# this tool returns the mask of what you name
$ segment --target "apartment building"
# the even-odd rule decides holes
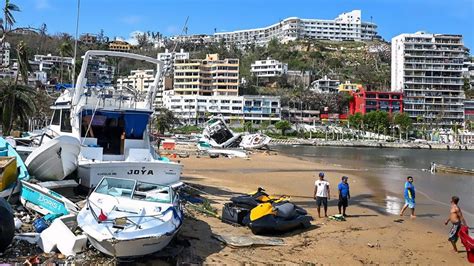
[[[229,32],[215,33],[214,37],[217,42],[222,40],[227,44],[235,44],[239,46],[244,46],[250,44],[265,45],[274,38],[284,43],[299,39],[311,39],[341,41],[363,41],[381,38],[377,33],[377,24],[370,22],[362,22],[361,10],[352,10],[354,11],[340,14],[334,20],[316,19],[304,19],[296,17],[290,17],[267,27]]]
[[[7,42],[3,42],[0,47],[0,67],[5,68],[9,67],[10,63],[10,44]]]
[[[217,54],[208,54],[205,59],[183,59],[175,61],[174,70],[174,93],[181,95],[204,95],[208,96],[212,95],[231,96],[238,96],[239,74],[239,59],[223,59],[221,60]]]
[[[404,95],[404,110],[416,123],[425,124],[435,127],[449,127],[455,124],[462,124],[465,120],[463,102],[465,98],[463,88],[462,71],[464,60],[464,50],[462,35],[440,34],[431,34],[423,32],[418,32],[413,34],[402,34],[392,39],[392,62],[391,71],[393,91],[402,91]]]
[[[106,86],[111,85],[114,79],[115,67],[110,65],[109,64],[106,58],[102,57],[94,57],[89,59],[89,62],[87,68],[86,76],[87,80],[87,84],[91,85]]]
[[[280,120],[281,115],[280,98],[275,96],[229,96],[217,95],[213,96],[195,95],[177,95],[170,92],[165,92],[163,99],[165,107],[173,112],[180,120],[183,124],[198,125],[207,121],[209,117],[217,115],[222,115],[227,122],[236,121],[243,122],[250,121],[255,124],[259,124],[264,121],[268,121],[274,123]]]
[[[376,111],[382,111],[386,112],[390,114],[401,113],[403,112],[403,92],[393,92],[371,91],[367,91],[363,89],[355,91],[351,92],[352,97],[349,103],[349,114],[353,115],[357,113],[365,114],[369,112]]]
[[[109,50],[113,51],[128,52],[131,50],[132,46],[132,45],[127,42],[119,40],[117,40],[109,42],[108,46]]]
[[[176,60],[186,60],[190,58],[189,56],[189,52],[184,52],[184,49],[180,49],[180,51],[178,52],[171,52],[167,49],[166,48],[164,53],[158,53],[157,58],[159,60],[163,62],[165,71],[167,72],[171,71]]]
[[[288,64],[280,62],[276,60],[269,58],[265,59],[267,60],[258,60],[251,64],[251,73],[255,76],[261,78],[269,78],[278,77],[283,75],[287,73],[288,69]]]
[[[155,79],[155,70],[151,69],[145,70],[132,70],[129,76],[117,79],[117,83],[118,87],[130,88],[138,92],[143,93],[147,93],[152,85]]]
[[[61,63],[63,68],[63,69],[72,68],[73,62],[73,58],[71,57],[65,57],[48,54],[46,55],[34,55],[34,59],[33,63],[38,65],[38,70],[47,72],[51,70],[53,67],[57,68],[61,67]]]
[[[311,90],[318,93],[337,93],[339,92],[338,87],[340,85],[340,81],[331,79],[326,76],[323,77],[323,78],[316,80],[311,83],[310,90]]]
[[[97,43],[98,41],[97,35],[89,33],[84,33],[86,34],[82,34],[79,39],[83,44],[88,45],[92,45]]]

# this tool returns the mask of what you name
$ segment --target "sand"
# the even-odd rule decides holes
[[[277,236],[284,239],[286,246],[268,246],[237,248],[226,246],[213,238],[211,234],[253,235],[247,227],[237,227],[223,223],[219,219],[195,213],[195,218],[188,218],[180,234],[180,238],[188,240],[191,245],[184,250],[179,262],[222,264],[259,263],[300,264],[304,263],[347,264],[351,265],[372,263],[381,264],[441,264],[458,265],[467,264],[466,255],[462,244],[457,242],[461,253],[454,253],[447,239],[448,226],[444,232],[426,225],[423,216],[413,220],[406,215],[401,223],[393,221],[401,217],[386,212],[372,190],[368,188],[365,179],[349,174],[352,199],[347,212],[350,216],[344,223],[317,217],[315,204],[312,198],[316,173],[322,170],[326,172],[326,178],[331,184],[331,198],[328,215],[337,214],[337,186],[341,176],[345,174],[344,166],[318,164],[280,155],[268,155],[259,153],[252,155],[250,160],[221,158],[216,159],[191,157],[184,159],[180,159],[184,166],[183,181],[200,185],[209,195],[205,195],[220,212],[222,205],[234,194],[255,191],[258,186],[263,187],[272,195],[290,195],[293,201],[307,210],[314,218],[311,228]]]

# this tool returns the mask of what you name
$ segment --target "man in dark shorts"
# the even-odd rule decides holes
[[[343,176],[342,178],[342,182],[338,185],[339,194],[339,198],[338,205],[339,214],[341,214],[341,206],[342,208],[342,214],[345,218],[347,216],[346,213],[346,209],[348,206],[348,201],[350,198],[350,193],[349,189],[348,178],[347,176]]]
[[[321,218],[320,212],[320,208],[322,204],[324,207],[324,211],[325,217],[327,217],[327,213],[328,199],[330,199],[329,181],[324,180],[324,173],[322,172],[320,173],[319,174],[319,180],[315,181],[314,198],[316,199],[316,203],[317,207],[318,217]]]
[[[452,223],[452,227],[449,233],[449,236],[448,241],[450,241],[452,245],[455,252],[458,252],[456,245],[456,243],[458,239],[458,234],[461,227],[461,223],[467,226],[467,224],[460,209],[458,205],[457,205],[459,201],[459,197],[455,196],[453,196],[451,200],[451,207],[449,217],[446,221],[445,224],[446,225],[450,222]]]

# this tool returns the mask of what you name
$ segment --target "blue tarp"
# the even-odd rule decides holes
[[[120,112],[106,111],[100,110],[95,113],[93,121],[103,119],[104,116],[108,119],[123,119],[125,124],[125,130],[126,138],[131,138],[133,139],[142,138],[144,130],[145,130],[150,118],[151,112],[132,112],[134,111]],[[93,110],[85,110],[82,112],[82,116],[88,116],[93,114]],[[91,123],[95,126],[94,122]]]

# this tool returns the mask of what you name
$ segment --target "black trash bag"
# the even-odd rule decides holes
[[[11,207],[8,202],[4,199],[0,197],[0,253],[3,253],[8,246],[9,246],[12,241],[14,236],[15,230],[13,211]]]

